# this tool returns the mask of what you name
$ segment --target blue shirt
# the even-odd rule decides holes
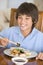
[[[33,30],[27,37],[24,37],[21,32],[19,28],[20,27],[15,26],[17,27],[12,27],[5,30],[1,32],[0,31],[0,35],[4,36],[4,37],[9,39],[10,40],[14,41],[15,42],[19,42],[20,43],[20,47],[22,47],[26,49],[38,52],[43,52],[43,33],[39,31],[35,28]],[[9,49],[11,46],[15,46],[16,45],[12,45],[10,42],[7,46]]]

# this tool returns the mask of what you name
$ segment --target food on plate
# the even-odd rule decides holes
[[[26,57],[26,56],[30,56],[31,54],[31,52],[29,51],[27,51],[23,49],[18,48],[14,48],[11,50],[11,54],[15,56]]]

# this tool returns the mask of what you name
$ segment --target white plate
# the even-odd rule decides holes
[[[26,50],[26,52],[29,51],[30,51],[31,55],[24,56],[27,58],[33,58],[37,56],[37,53],[34,51],[27,50],[19,47],[13,47],[13,48],[7,49],[4,50],[4,54],[9,55],[7,56],[15,57],[15,55],[11,54],[11,50],[14,48],[16,48],[23,49],[25,53]]]

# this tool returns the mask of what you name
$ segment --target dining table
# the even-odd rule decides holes
[[[11,59],[13,58],[3,53],[3,51],[7,48],[1,47],[0,48],[0,65],[15,65],[17,64],[13,63]],[[43,65],[43,60],[38,60],[40,59],[36,60],[35,56],[34,58],[29,58],[27,63],[24,65]]]

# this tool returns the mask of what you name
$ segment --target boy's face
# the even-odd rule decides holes
[[[17,21],[18,19],[18,24],[21,30],[24,31],[32,28],[32,23],[33,25],[32,21],[32,17],[31,16],[23,15],[19,15]]]

